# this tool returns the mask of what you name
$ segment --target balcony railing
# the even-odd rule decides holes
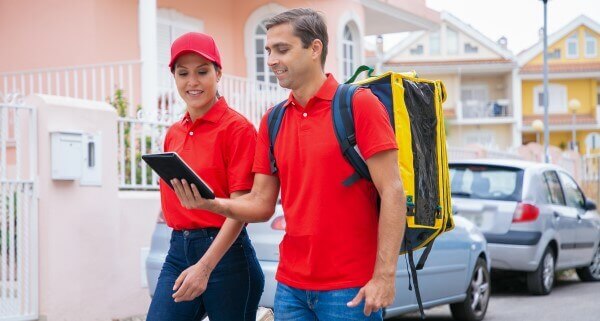
[[[137,61],[123,61],[121,62],[54,68],[39,69],[26,71],[0,73],[0,87],[4,93],[19,93],[25,96],[33,93],[62,96],[97,101],[110,101],[117,89],[121,90],[126,98],[129,106],[128,114],[134,115],[136,106],[141,102],[140,81],[141,62]]]
[[[276,84],[235,76],[224,74],[219,83],[219,93],[224,96],[230,106],[246,117],[247,117],[257,128],[264,113],[268,108],[281,101],[287,98],[289,92]],[[183,112],[184,104],[177,92],[173,78],[167,65],[159,64],[158,70],[159,104],[158,108],[164,116],[165,112],[170,119],[178,119]]]
[[[463,118],[485,118],[508,117],[512,116],[512,112],[509,100],[505,99],[490,101],[468,100],[462,102],[462,112]]]

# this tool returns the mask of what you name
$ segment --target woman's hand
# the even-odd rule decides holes
[[[191,301],[198,297],[206,290],[208,281],[212,270],[212,268],[200,261],[199,262],[185,270],[181,274],[177,279],[173,288],[173,291],[177,291],[172,296],[175,302]]]
[[[188,184],[186,180],[172,179],[171,183],[177,196],[181,203],[181,205],[187,209],[199,209],[208,210],[210,205],[210,200],[202,198],[197,188],[194,184]]]

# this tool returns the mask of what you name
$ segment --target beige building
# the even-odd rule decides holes
[[[446,119],[448,144],[456,147],[477,144],[492,149],[506,150],[521,144],[520,123],[521,106],[520,91],[516,60],[513,54],[506,48],[507,40],[503,37],[496,42],[491,40],[469,25],[447,12],[442,12],[440,25],[433,30],[411,32],[393,48],[382,55],[382,70],[408,71],[415,70],[420,77],[442,80],[446,87],[448,99],[444,105]]]

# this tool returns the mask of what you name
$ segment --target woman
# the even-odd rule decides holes
[[[162,180],[160,186],[162,208],[167,224],[173,229],[169,251],[162,269],[147,317],[147,321],[158,321],[201,320],[207,314],[211,321],[226,321],[255,320],[258,304],[264,285],[264,276],[242,222],[224,218],[211,212],[184,208],[174,191]],[[222,76],[220,55],[213,38],[201,33],[187,33],[176,40],[172,45],[170,66],[179,93],[186,104],[186,113],[182,120],[172,125],[165,138],[164,150],[178,153],[213,190],[217,197],[239,197],[251,189],[253,178],[251,169],[256,141],[256,131],[251,123],[241,115],[230,108],[217,91],[217,84]]]

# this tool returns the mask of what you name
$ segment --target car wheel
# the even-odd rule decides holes
[[[536,270],[527,274],[527,283],[529,292],[535,295],[545,295],[549,294],[552,290],[554,284],[555,266],[555,255],[552,249],[549,246],[545,251]]]
[[[467,296],[463,302],[450,304],[450,307],[452,315],[456,320],[477,321],[483,320],[485,316],[489,302],[491,287],[490,288],[491,281],[490,274],[485,260],[481,258],[478,258],[467,291]]]
[[[581,281],[589,282],[593,282],[600,281],[600,245],[597,249],[590,265],[586,267],[576,269],[577,274]]]

